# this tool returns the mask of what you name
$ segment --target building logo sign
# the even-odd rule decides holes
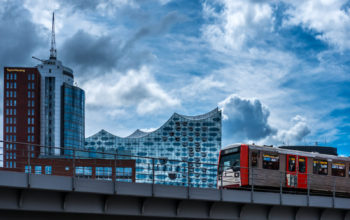
[[[25,72],[25,69],[11,69],[7,68],[7,71],[10,72]]]

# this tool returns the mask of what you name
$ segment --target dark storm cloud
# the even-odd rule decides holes
[[[222,106],[224,118],[223,123],[223,129],[225,138],[232,139],[236,141],[242,141],[247,139],[252,140],[257,140],[276,134],[277,130],[273,128],[269,125],[268,120],[270,113],[268,109],[262,105],[259,100],[253,100],[243,99],[237,96],[232,95],[219,104],[221,108]]]
[[[116,36],[108,35],[96,37],[82,30],[78,31],[75,35],[65,41],[60,51],[62,51],[62,60],[69,65],[75,68],[80,72],[93,69],[100,73],[103,73],[112,69],[115,69],[123,71],[129,69],[133,69],[138,68],[142,65],[149,62],[154,58],[150,51],[136,47],[137,42],[148,36],[153,36],[161,34],[167,31],[174,22],[176,22],[179,17],[176,12],[169,12],[158,24],[154,24],[147,27],[142,27],[128,40],[117,39]]]
[[[15,65],[23,65],[28,64],[34,51],[39,47],[45,45],[45,41],[43,41],[41,36],[38,35],[39,27],[31,22],[31,16],[29,12],[21,6],[21,3],[14,1],[6,1],[6,3],[1,5],[3,7],[0,11],[0,61],[0,65],[4,66]]]

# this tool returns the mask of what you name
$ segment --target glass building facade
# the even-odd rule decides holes
[[[152,132],[144,132],[137,130],[129,136],[124,138],[113,135],[104,130],[85,139],[85,148],[90,153],[81,152],[81,157],[85,153],[84,157],[110,159],[108,155],[100,152],[109,153],[116,153],[120,155],[130,155],[130,158],[136,159],[136,172],[135,176],[136,182],[151,183],[185,186],[189,183],[192,187],[215,188],[217,180],[217,169],[216,165],[221,147],[222,126],[221,125],[221,111],[217,108],[212,111],[203,115],[195,116],[186,116],[174,113],[168,121],[158,129]],[[146,157],[158,158],[154,162]]]
[[[83,90],[78,87],[73,86],[66,83],[62,84],[62,108],[61,112],[62,114],[61,118],[62,118],[61,124],[62,134],[62,138],[61,143],[62,147],[66,148],[64,151],[64,155],[71,155],[73,154],[72,150],[65,150],[68,149],[82,149],[84,146],[84,134],[85,136],[84,130],[85,126],[84,125],[84,118],[85,94]]]

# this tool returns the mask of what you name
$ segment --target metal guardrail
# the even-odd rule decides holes
[[[350,197],[349,189],[346,188],[346,181],[350,185],[350,178],[346,177],[328,176],[306,173],[297,177],[289,172],[282,172],[278,170],[272,170],[256,168],[238,167],[218,167],[218,164],[204,163],[163,158],[156,158],[105,152],[100,152],[69,148],[65,148],[50,146],[43,146],[36,144],[21,142],[1,141],[6,149],[5,161],[12,161],[11,167],[6,163],[3,169],[10,171],[23,172],[39,175],[49,175],[70,176],[78,178],[91,178],[102,180],[128,182],[137,182],[155,184],[161,184],[191,187],[202,187],[195,182],[204,174],[208,177],[217,179],[217,184],[213,185],[213,188],[228,188],[232,187],[241,190],[249,190],[253,193],[256,191],[263,191],[279,193],[287,193],[328,196],[336,197]],[[239,175],[239,184],[233,185],[234,175]],[[136,174],[148,175],[148,179],[140,178]],[[55,151],[64,154],[60,156],[54,154]],[[219,175],[217,175],[218,170],[226,170]],[[297,187],[299,183],[304,186],[301,188]],[[90,157],[87,155],[95,155],[95,157]],[[158,177],[164,177],[163,180]],[[249,183],[244,185],[241,183]]]

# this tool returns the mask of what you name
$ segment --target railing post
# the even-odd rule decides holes
[[[155,160],[156,159],[152,158],[152,185],[156,184],[155,183]]]
[[[282,205],[282,200],[283,186],[283,179],[285,175],[284,176],[284,172],[280,172],[281,176],[280,174],[280,205]]]
[[[335,207],[335,203],[336,189],[336,177],[333,177],[333,191],[332,195],[333,193],[332,200],[332,207],[334,208]]]
[[[117,154],[118,153],[114,154],[114,167],[113,169],[115,170],[112,170],[113,186],[114,187],[113,191],[115,195],[116,193],[116,185],[117,171],[116,167],[117,169]],[[114,172],[114,176],[113,174]]]
[[[32,167],[31,169],[30,158],[31,150],[30,145],[27,144],[28,154],[27,152],[28,159],[27,157],[28,162],[27,160],[28,164],[28,168],[29,172],[27,173],[31,173]]]
[[[188,167],[187,174],[187,195],[189,199],[190,197],[190,189],[189,191],[190,185],[190,163],[191,162],[187,161],[187,169]]]
[[[250,179],[252,179],[251,190],[251,201],[253,204],[254,200],[254,169],[251,169],[252,173],[251,171],[252,178]]]
[[[75,149],[73,149],[73,162],[72,166],[73,172],[73,177],[74,179],[76,175],[75,160]]]
[[[221,200],[223,200],[223,178],[224,168],[222,168],[222,170],[220,166],[220,164],[218,168],[220,172],[220,168],[222,171],[221,174],[221,180],[220,178],[221,183],[220,190]]]
[[[311,180],[310,175],[312,174],[307,174],[307,206],[309,206],[310,200],[310,182]]]

